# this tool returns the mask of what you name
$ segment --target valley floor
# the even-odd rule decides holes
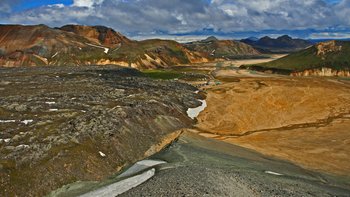
[[[205,94],[207,107],[197,118],[198,122],[193,128],[185,130],[178,140],[169,147],[149,158],[168,162],[156,167],[155,176],[141,185],[126,192],[121,196],[347,196],[350,192],[350,139],[350,82],[337,78],[293,77],[269,74],[239,69],[231,62],[223,62],[219,67],[217,62],[187,67],[187,72],[207,74],[207,81],[183,81],[201,88],[200,94]],[[176,68],[177,71],[185,68]]]
[[[113,185],[127,190],[122,183],[136,182],[135,186],[147,179],[144,183],[120,195],[125,196],[347,196],[350,192],[350,81],[334,78],[294,77],[255,72],[238,68],[243,62],[233,61],[174,67],[168,70],[145,72],[146,76],[158,79],[173,79],[173,81],[150,80],[139,73],[130,75],[122,69],[95,69],[66,71],[58,69],[55,73],[51,74],[41,70],[35,70],[38,76],[50,84],[40,82],[33,84],[29,83],[32,79],[19,69],[15,76],[8,70],[1,71],[4,79],[1,83],[1,91],[8,95],[2,97],[1,120],[15,120],[15,122],[3,122],[0,128],[7,132],[1,133],[0,153],[3,157],[0,163],[0,173],[13,179],[1,179],[2,187],[8,189],[15,195],[21,184],[28,187],[20,173],[25,171],[29,175],[33,174],[27,163],[39,168],[32,160],[24,161],[20,169],[18,159],[20,154],[34,153],[33,144],[45,145],[47,138],[56,143],[55,137],[63,128],[63,134],[80,134],[65,142],[66,146],[57,146],[58,151],[43,156],[42,175],[48,171],[54,178],[55,168],[62,172],[79,167],[79,158],[87,157],[86,168],[73,177],[63,177],[59,185],[54,179],[46,186],[32,180],[40,189],[40,194],[47,193],[47,187],[54,188],[69,183],[73,183],[51,193],[52,196],[76,196],[88,192],[94,193],[114,190]],[[206,109],[200,113],[194,126],[190,127],[194,122],[185,114],[186,110],[198,106],[204,97]],[[119,170],[156,152],[158,153],[148,158],[157,161],[155,166],[135,165],[125,171]],[[97,131],[88,135],[88,139],[99,137],[103,140],[92,144],[83,138],[90,129],[86,124],[87,122]],[[119,119],[121,128],[116,131],[115,127],[111,122]],[[86,87],[77,93],[74,84],[82,82],[80,87]],[[118,171],[121,173],[103,181],[98,181]],[[110,130],[100,137],[102,131],[110,124]],[[200,88],[199,93],[192,86],[174,81],[184,82]],[[48,127],[60,119],[59,126]],[[63,85],[67,88],[64,92],[57,88]],[[12,107],[14,97],[19,104]],[[23,128],[16,138],[13,131],[18,131]],[[101,94],[96,101],[95,91]],[[141,149],[136,153],[130,151],[136,148]],[[22,91],[15,91],[8,87],[14,87]],[[99,147],[98,151],[93,149],[93,145]],[[48,120],[44,125],[39,120]],[[82,150],[89,150],[86,154],[82,154]],[[148,124],[151,133],[145,129]],[[39,193],[31,190],[32,195]],[[21,97],[25,93],[29,98]],[[30,144],[23,148],[21,144]],[[115,161],[124,157],[123,161]],[[26,135],[27,130],[33,131]],[[23,89],[17,86],[28,87]],[[31,136],[37,137],[31,140]],[[171,143],[174,138],[178,139]]]
[[[350,191],[349,185],[344,184],[335,177],[313,172],[299,167],[291,163],[268,157],[256,152],[234,145],[216,140],[209,139],[190,132],[185,132],[178,141],[165,150],[151,157],[152,159],[168,161],[168,163],[159,165],[155,176],[143,184],[121,195],[122,196],[232,196],[320,196],[347,196]]]
[[[311,78],[271,77],[264,78],[260,77],[250,77],[248,78],[239,78],[239,81],[208,87],[204,90],[207,94],[207,100],[208,107],[199,115],[195,131],[204,136],[217,139],[252,149],[267,155],[287,160],[309,169],[342,175],[350,175],[350,135],[349,131],[350,125],[350,82],[333,79]]]

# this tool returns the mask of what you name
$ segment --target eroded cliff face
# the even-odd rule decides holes
[[[338,45],[340,46],[337,45],[336,41],[332,40],[334,41],[323,42],[316,45],[317,52],[317,56],[323,57],[325,56],[329,53],[336,52],[338,52],[342,50],[342,46]]]
[[[323,67],[325,68],[315,69],[310,69],[299,72],[295,72],[291,73],[291,76],[326,76],[330,77],[334,76],[341,77],[350,77],[350,71],[348,70],[336,70],[331,68],[327,68]]]

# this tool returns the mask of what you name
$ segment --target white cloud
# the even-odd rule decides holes
[[[95,5],[101,5],[99,4],[103,3],[104,0],[74,0],[73,2],[73,6],[82,7],[93,7]]]
[[[266,30],[270,29],[281,30],[326,29],[334,27],[349,28],[350,22],[347,17],[350,15],[350,0],[344,0],[337,4],[329,4],[322,0],[256,0],[252,1],[242,0],[214,0],[210,1],[206,0],[74,0],[73,5],[69,6],[48,6],[30,10],[19,13],[13,13],[9,16],[0,18],[0,22],[32,24],[44,23],[53,26],[60,26],[69,23],[77,23],[87,25],[104,25],[112,27],[124,33],[129,32],[138,32],[144,34],[157,34],[157,32],[182,33],[200,31],[205,28],[211,28],[216,31],[225,32],[254,31]],[[0,8],[6,10],[3,3]]]
[[[313,39],[336,39],[334,38],[339,39],[346,39],[350,38],[350,32],[343,32],[339,33],[335,32],[322,32],[318,33],[314,33],[310,35],[310,38]]]
[[[54,7],[62,8],[66,6],[63,4],[52,4],[47,6],[53,8],[51,7],[55,8]]]

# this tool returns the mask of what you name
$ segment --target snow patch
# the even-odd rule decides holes
[[[102,153],[104,152],[99,151],[100,156],[102,157],[106,157],[106,154]]]
[[[190,108],[187,110],[187,114],[191,119],[195,119],[200,113],[201,112],[207,107],[207,104],[205,100],[199,100],[201,99],[197,100],[200,101],[202,103],[201,106],[194,108]]]
[[[20,122],[26,125],[28,125],[28,124],[33,122],[35,120],[24,120]]]
[[[0,123],[13,123],[17,121],[14,120],[0,120]]]
[[[269,171],[265,171],[266,174],[269,174],[278,176],[282,176],[284,174],[276,173],[278,172]]]
[[[29,148],[31,146],[22,144],[20,145],[19,145],[15,148],[20,149]]]
[[[136,163],[131,167],[117,177],[121,178],[124,177],[128,177],[138,173],[142,171],[151,167],[157,166],[158,165],[167,163],[167,162],[159,160],[143,160]]]
[[[128,178],[116,183],[107,186],[99,189],[80,196],[81,197],[96,197],[94,196],[105,197],[116,196],[121,194],[145,182],[151,178],[155,175],[155,169],[153,168],[141,174]]]
[[[98,48],[104,49],[104,53],[108,54],[106,53],[108,53],[110,49],[106,47],[96,45],[88,43],[85,43],[86,45]]]
[[[60,109],[49,109],[49,112],[55,112],[59,110]]]
[[[5,139],[0,139],[0,143],[4,142],[7,143],[11,141],[11,139],[9,138]]]
[[[140,165],[144,165],[150,167],[157,166],[155,165],[164,164],[168,162],[157,160],[143,160],[136,163],[136,164]]]
[[[50,58],[53,58],[57,56],[58,54],[58,52],[57,52]]]
[[[51,105],[57,103],[55,102],[44,102],[47,104]]]

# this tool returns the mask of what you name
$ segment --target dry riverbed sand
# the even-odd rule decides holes
[[[350,82],[323,78],[303,78],[277,77],[265,78],[255,77],[237,78],[236,82],[226,83],[215,86],[208,86],[205,90],[207,94],[207,100],[208,107],[199,115],[196,130],[202,135],[218,139],[252,149],[267,155],[291,161],[306,168],[341,175],[350,175]]]

